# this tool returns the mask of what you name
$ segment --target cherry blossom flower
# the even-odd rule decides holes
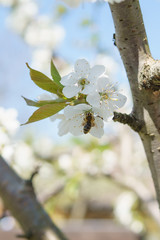
[[[88,62],[84,59],[80,59],[78,60],[77,60],[74,66],[74,72],[72,72],[69,74],[63,77],[62,76],[61,83],[63,86],[64,84],[63,93],[67,98],[71,98],[75,96],[79,93],[88,94],[95,90],[96,83],[99,78],[105,71],[105,67],[102,65],[95,65],[95,66],[91,68]]]
[[[108,120],[108,114],[109,114],[111,118],[113,116],[113,112],[119,108],[123,107],[127,99],[124,95],[115,90],[114,85],[110,83],[109,78],[108,80],[107,76],[104,76],[100,78],[97,84],[97,91],[89,95],[88,95],[86,99],[89,104],[93,106],[101,109],[103,113],[103,118],[105,121]]]
[[[61,136],[62,136],[68,133],[69,132],[73,134],[74,136],[78,136],[84,134],[84,126],[86,123],[85,121],[86,115],[89,111],[92,115],[92,122],[90,128],[88,132],[89,133],[93,136],[100,138],[103,136],[104,132],[103,127],[104,125],[102,117],[99,115],[100,113],[99,109],[93,108],[89,105],[85,104],[79,104],[75,106],[67,106],[64,110],[64,115],[62,114],[57,114],[57,118],[61,119],[61,121],[58,126],[59,130],[58,134]],[[55,120],[55,116],[53,116],[52,120]]]

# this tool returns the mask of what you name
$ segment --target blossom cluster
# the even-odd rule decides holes
[[[50,17],[40,11],[39,1],[31,0],[0,0],[0,5],[5,6],[10,8],[10,13],[7,18],[7,23],[12,30],[22,37],[27,44],[32,47],[32,65],[42,70],[48,69],[48,59],[50,59],[54,51],[64,38],[65,32],[64,28],[59,24],[55,23]]]
[[[61,136],[69,132],[76,136],[89,133],[94,136],[99,138],[103,136],[104,132],[103,128],[104,126],[104,121],[107,121],[113,117],[113,112],[119,108],[123,107],[126,101],[126,96],[120,93],[115,89],[115,85],[111,82],[106,74],[106,68],[102,65],[96,65],[91,67],[87,60],[83,59],[78,59],[75,64],[73,71],[67,75],[61,78],[60,82],[63,86],[62,93],[66,99],[67,106],[64,108],[64,112],[61,114],[58,113],[52,116],[51,115],[51,120],[60,119],[59,128],[59,135]],[[56,99],[56,95],[52,93],[52,97],[47,97],[46,94],[42,96],[41,95],[40,100],[45,100]]]

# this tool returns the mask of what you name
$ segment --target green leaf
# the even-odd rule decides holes
[[[53,80],[49,78],[45,75],[42,73],[31,68],[30,67],[27,62],[26,64],[27,66],[30,70],[30,74],[31,78],[36,85],[42,89],[50,92],[53,93],[57,94],[60,90],[60,88]]]
[[[60,83],[61,77],[57,69],[54,64],[52,58],[51,60],[51,75],[56,84],[59,85],[62,89],[63,87],[64,86]]]
[[[65,103],[67,101],[65,99],[59,98],[58,98],[54,100],[46,100],[34,101],[26,98],[22,96],[28,106],[31,106],[40,107],[44,105],[51,104],[61,103]]]
[[[25,101],[26,102],[28,106],[32,106],[39,107],[39,105],[38,101],[34,101],[26,98],[22,96]]]
[[[26,123],[22,124],[23,125],[38,121],[46,118],[51,116],[55,114],[64,108],[67,105],[64,103],[58,103],[54,104],[49,104],[42,106],[32,114],[32,115],[28,120]]]

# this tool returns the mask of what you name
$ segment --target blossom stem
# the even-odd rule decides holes
[[[72,100],[73,105],[77,105],[82,103],[86,103],[87,105],[87,103],[86,99],[82,98],[84,99],[77,99],[73,101]]]

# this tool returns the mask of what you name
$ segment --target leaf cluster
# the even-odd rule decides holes
[[[61,77],[57,69],[52,60],[51,61],[51,73],[52,79],[48,77],[44,74],[39,71],[32,69],[26,62],[26,64],[30,71],[30,76],[32,81],[40,88],[49,92],[57,95],[57,98],[54,100],[44,100],[34,101],[23,97],[28,106],[33,106],[38,108],[31,116],[26,123],[22,124],[23,125],[37,121],[44,119],[53,115],[57,113],[62,110],[66,106],[66,102],[68,102],[68,99],[64,96],[62,92],[64,86],[60,83]]]

